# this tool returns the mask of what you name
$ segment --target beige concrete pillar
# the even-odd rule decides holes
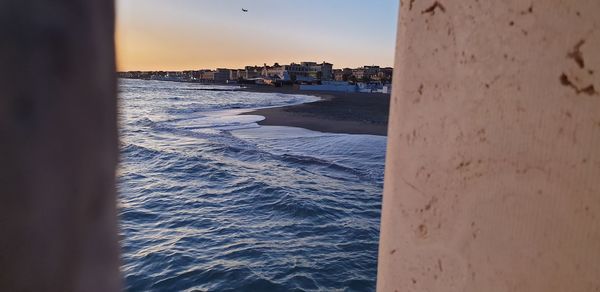
[[[115,190],[115,169],[118,153],[116,107],[116,90],[113,33],[113,0],[2,0],[0,6],[0,291],[120,291]]]
[[[580,292],[600,291],[600,0],[514,0],[508,1],[486,0],[453,1],[443,0],[402,0],[399,23],[394,88],[392,97],[378,272],[378,291],[486,291],[561,291]]]

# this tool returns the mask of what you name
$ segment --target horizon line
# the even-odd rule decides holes
[[[162,71],[169,72],[197,71],[204,70],[215,70],[219,69],[236,70],[242,70],[248,67],[263,67],[266,63],[262,65],[247,65],[240,68],[217,67],[211,68],[177,69],[160,69],[142,70],[138,69],[130,70],[122,70],[117,68],[116,72],[136,72],[134,71],[143,72],[158,72]],[[357,67],[351,67],[347,66],[335,68],[333,69],[355,69],[362,68],[366,66],[377,66],[381,68],[395,68],[392,66],[371,64],[369,65],[364,65]],[[281,64],[276,61],[273,65],[277,64],[284,65],[290,65],[288,64]],[[272,66],[271,64],[266,66]],[[298,62],[294,64],[299,64]],[[324,62],[327,63],[329,62]],[[316,63],[319,64],[321,63]]]

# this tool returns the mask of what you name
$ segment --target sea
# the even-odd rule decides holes
[[[239,91],[237,86],[217,86],[174,82],[119,79],[120,157],[118,176],[120,231],[124,285],[127,291],[371,291],[375,290],[386,137],[381,136],[322,133],[298,128],[257,125],[265,117],[253,115],[238,115],[255,109],[313,102],[319,99],[313,96]]]

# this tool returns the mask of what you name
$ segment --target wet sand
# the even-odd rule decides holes
[[[266,118],[258,124],[265,125],[298,127],[321,132],[357,134],[365,134],[387,136],[387,129],[390,95],[377,93],[356,93],[313,91],[304,91],[296,90],[291,87],[252,86],[243,90],[254,92],[268,92],[290,94],[303,94],[321,97],[321,101],[297,105],[274,108],[262,109],[246,113],[244,115],[260,115]]]

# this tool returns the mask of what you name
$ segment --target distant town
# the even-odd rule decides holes
[[[299,85],[299,89],[314,90],[349,91],[376,92],[388,93],[394,68],[388,67],[382,67],[373,65],[356,68],[333,69],[333,64],[325,62],[320,63],[314,62],[302,62],[283,65],[276,63],[271,66],[265,64],[261,66],[247,66],[243,69],[235,69],[219,68],[215,70],[163,71],[139,71],[119,72],[118,77],[123,78],[168,81],[224,84],[251,84],[276,86],[293,85]]]

